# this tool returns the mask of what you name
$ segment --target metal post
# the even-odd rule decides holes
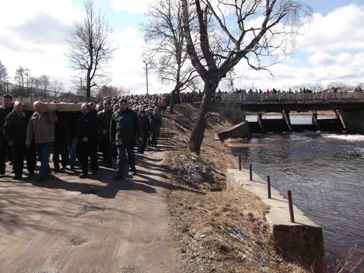
[[[290,191],[288,191],[288,199],[289,205],[290,219],[293,224],[295,222],[294,215],[293,205],[292,196],[292,192]]]
[[[271,199],[271,180],[270,176],[267,176],[267,183],[268,195],[268,199]]]
[[[238,158],[239,162],[239,169],[241,172],[242,168],[242,157],[240,153]]]
[[[145,60],[146,72],[146,94],[149,95],[149,81],[148,68],[148,64]]]
[[[249,165],[250,173],[250,181],[253,181],[253,168],[252,164]]]

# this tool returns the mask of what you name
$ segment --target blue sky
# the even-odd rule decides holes
[[[358,4],[356,5],[364,4],[364,0],[350,0],[352,1],[346,0],[324,0],[326,1],[318,0],[305,0],[307,1],[302,1],[312,7],[315,12],[318,12],[322,14],[326,14],[334,9],[338,7],[345,6],[351,4]]]
[[[328,0],[324,1],[312,0],[303,1],[311,6],[314,12],[313,18],[300,31],[300,35],[295,38],[293,50],[275,66],[271,68],[274,78],[267,73],[248,70],[242,63],[237,68],[236,87],[253,86],[265,88],[273,87],[282,88],[313,84],[327,85],[333,82],[344,82],[350,84],[357,84],[364,81],[364,70],[363,66],[364,52],[364,0]],[[72,87],[71,81],[77,74],[71,68],[66,56],[68,48],[66,41],[74,23],[82,18],[82,6],[83,0],[13,0],[9,1],[3,0],[0,12],[0,60],[8,69],[10,78],[12,81],[17,66],[29,67],[33,76],[48,74],[51,78],[64,82],[67,89]],[[144,78],[143,51],[146,46],[143,37],[142,25],[145,21],[145,13],[148,9],[148,5],[155,0],[95,0],[96,4],[107,16],[113,31],[112,39],[113,46],[117,49],[107,71],[111,84],[124,87],[136,93],[144,92]],[[157,74],[151,73],[151,88],[153,92],[164,92],[169,91],[167,84],[160,81]]]

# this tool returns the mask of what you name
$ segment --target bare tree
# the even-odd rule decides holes
[[[0,60],[0,81],[2,82],[6,81],[8,77],[8,73],[6,68],[5,65],[2,64]]]
[[[27,89],[31,87],[31,80],[30,82],[31,78],[30,70],[29,68],[25,68],[24,71],[24,78],[25,84]]]
[[[41,84],[39,78],[35,77],[32,77],[30,78],[31,88],[36,90],[37,92],[40,88]]]
[[[110,38],[111,30],[105,18],[101,13],[96,11],[92,0],[89,0],[84,3],[85,15],[82,23],[76,24],[72,37],[69,41],[70,45],[70,52],[69,57],[75,69],[85,74],[86,87],[86,95],[89,99],[91,95],[91,89],[97,85],[99,80],[103,76],[101,72],[103,67],[110,59],[113,51],[110,46]]]
[[[24,89],[25,85],[26,75],[27,68],[21,67],[22,66],[18,67],[15,73],[15,77],[14,78],[16,82],[20,88]]]
[[[51,81],[50,85],[51,90],[55,92],[56,94],[60,92],[64,92],[64,84],[60,81],[56,80],[52,80],[54,81]]]
[[[0,60],[0,91],[5,91],[6,89],[7,83],[6,83],[8,79],[8,73],[6,68],[5,65],[2,64]]]
[[[49,88],[50,83],[50,79],[49,76],[45,75],[41,75],[38,79],[40,84],[40,86],[43,90],[45,94]]]
[[[192,64],[204,82],[204,93],[200,108],[199,116],[191,135],[188,148],[193,152],[199,153],[201,147],[206,126],[206,119],[210,104],[220,82],[241,60],[245,61],[250,68],[257,70],[268,70],[267,64],[263,62],[268,59],[279,49],[283,49],[282,36],[292,33],[292,29],[287,27],[299,23],[298,19],[307,14],[305,6],[294,0],[182,0],[184,28],[188,51]],[[197,16],[192,22],[190,12],[196,12]],[[195,32],[191,27],[195,22],[198,26]]]
[[[174,83],[174,87],[171,93],[171,110],[175,102],[178,102],[180,92],[191,86],[192,82],[199,76],[190,63],[186,47],[185,37],[183,31],[182,4],[180,0],[159,0],[158,3],[152,6],[148,14],[149,20],[145,27],[145,39],[149,46],[146,53],[152,68],[158,72],[162,81]]]

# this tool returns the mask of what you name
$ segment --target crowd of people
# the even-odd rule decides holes
[[[331,88],[323,90],[315,90],[307,88],[291,89],[286,90],[282,89],[269,89],[265,90],[259,89],[237,89],[232,92],[226,92],[218,91],[215,97],[215,101],[253,102],[253,103],[262,101],[275,102],[290,101],[294,100],[298,101],[302,101],[309,100],[307,101],[318,100],[347,100],[364,99],[364,93],[360,87],[353,89]]]
[[[3,100],[3,105],[0,109],[0,177],[7,174],[6,162],[12,165],[15,179],[20,180],[24,178],[24,161],[30,178],[40,181],[48,179],[51,173],[49,162],[52,155],[54,173],[62,172],[68,169],[77,171],[78,166],[80,178],[87,178],[90,170],[94,175],[98,172],[99,163],[108,168],[116,167],[115,179],[123,179],[131,172],[132,176],[136,174],[135,152],[143,153],[148,146],[157,147],[162,121],[162,112],[166,109],[168,102],[168,97],[155,95],[147,96],[133,96],[106,98],[98,104],[93,102],[81,104],[81,111],[74,112],[60,111],[50,111],[46,103],[39,101],[34,102],[32,111],[25,109],[23,103],[19,101],[14,101],[10,95],[4,95]],[[38,175],[35,175],[38,160],[40,163]]]

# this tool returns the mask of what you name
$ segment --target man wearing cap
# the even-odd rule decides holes
[[[23,170],[25,153],[26,149],[25,144],[26,137],[27,119],[23,110],[23,105],[20,101],[15,101],[13,111],[8,114],[5,120],[4,125],[4,135],[10,148],[12,155],[13,163],[13,167],[15,175],[15,179],[20,180],[22,179]]]
[[[119,160],[118,167],[118,172],[114,179],[124,179],[128,172],[128,165],[135,176],[136,172],[135,163],[134,147],[139,133],[138,119],[137,114],[133,111],[129,109],[127,101],[123,98],[120,102],[120,107],[118,111],[114,113],[111,120],[110,131],[110,139],[111,143],[115,143],[118,149]]]

